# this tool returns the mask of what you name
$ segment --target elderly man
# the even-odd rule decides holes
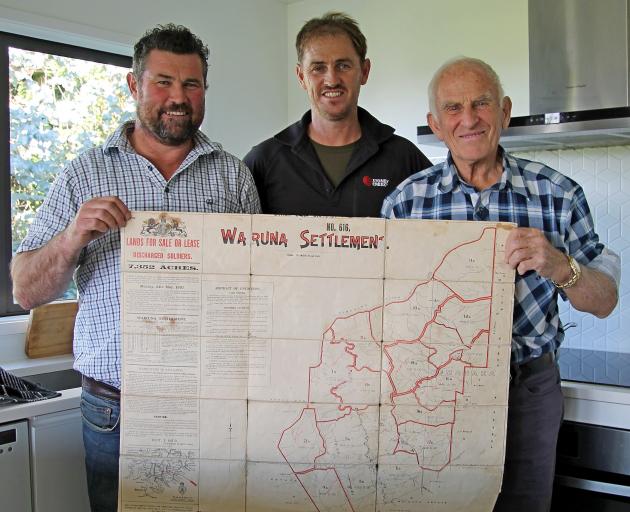
[[[253,148],[243,159],[254,175],[264,213],[281,214],[355,216],[378,216],[382,201],[395,185],[413,173],[432,164],[410,141],[394,134],[394,128],[381,123],[358,105],[360,88],[367,82],[371,64],[366,57],[367,47],[366,40],[355,20],[344,14],[332,12],[307,22],[297,35],[296,42],[298,61],[296,68],[298,82],[308,95],[311,107],[301,120]]]
[[[510,122],[511,100],[504,96],[499,79],[490,66],[477,59],[461,58],[446,63],[435,74],[429,86],[430,112],[427,117],[431,129],[449,148],[446,162],[415,174],[402,183],[383,201],[382,216],[392,218],[479,220],[514,222],[519,226],[509,234],[505,249],[506,262],[517,271],[516,280],[506,454],[502,489],[494,511],[548,511],[551,500],[557,438],[562,417],[563,399],[555,354],[565,334],[559,319],[557,301],[559,294],[577,309],[602,317],[609,315],[616,304],[620,269],[619,258],[600,243],[581,187],[571,179],[542,164],[516,158],[499,147],[500,133]]]
[[[31,308],[59,297],[67,287],[74,273],[79,293],[79,309],[76,321],[74,343],[75,367],[84,376],[81,405],[89,495],[92,512],[117,511],[120,395],[120,229],[131,218],[130,210],[259,213],[259,201],[253,180],[245,165],[199,131],[204,116],[208,50],[201,40],[184,27],[170,24],[149,30],[134,46],[133,71],[126,77],[137,108],[136,119],[119,127],[100,147],[88,151],[69,164],[56,180],[12,263],[11,270],[16,300],[25,308]]]

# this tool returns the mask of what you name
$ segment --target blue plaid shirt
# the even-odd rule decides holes
[[[573,256],[579,263],[604,272],[617,282],[620,271],[619,257],[614,253],[604,248],[595,232],[589,208],[582,189],[576,182],[543,164],[517,158],[498,148],[502,155],[504,169],[500,181],[485,190],[478,191],[461,179],[449,153],[446,161],[412,175],[398,186],[384,201],[380,216],[388,218],[406,218],[514,222],[520,227],[531,227],[541,230],[554,247]],[[559,318],[557,299],[559,290],[548,280],[531,271],[522,276],[516,275],[513,323],[512,362],[519,364],[558,348],[564,337],[564,330]]]
[[[102,147],[90,149],[68,165],[53,184],[28,233],[17,252],[29,251],[40,248],[69,225],[84,202],[93,198],[105,196],[117,196],[132,210],[199,212],[260,213],[259,200],[252,177],[246,166],[200,132],[194,137],[194,146],[176,173],[168,182],[150,162],[135,152],[127,139],[127,131],[134,128],[131,122],[123,125],[107,139]],[[115,230],[90,243],[81,253],[75,274],[80,306],[75,325],[74,346],[75,368],[85,375],[120,388],[120,231]]]

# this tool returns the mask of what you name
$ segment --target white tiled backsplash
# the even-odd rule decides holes
[[[608,318],[600,319],[588,314],[581,313],[568,306],[568,302],[560,301],[561,320],[565,323],[574,322],[577,326],[567,331],[563,347],[601,351],[630,353],[630,267],[624,264],[630,256],[630,145],[609,147],[566,150],[519,152],[514,154],[520,157],[544,163],[577,181],[583,188],[593,216],[596,230],[602,242],[621,256],[622,264],[622,274],[619,295],[619,304]]]

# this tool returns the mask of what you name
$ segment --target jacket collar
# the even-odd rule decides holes
[[[380,122],[367,111],[358,106],[358,116],[362,134],[362,139],[371,144],[378,145],[392,136],[395,129]],[[307,144],[309,142],[308,135],[308,127],[311,122],[311,111],[309,110],[304,114],[300,120],[275,135],[274,138],[281,143],[289,146],[293,148]]]

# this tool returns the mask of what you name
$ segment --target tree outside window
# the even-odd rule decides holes
[[[25,236],[38,208],[42,203],[52,182],[67,163],[89,148],[100,145],[122,122],[133,117],[134,105],[127,88],[125,77],[129,68],[15,48],[9,48],[10,157],[11,223],[12,250],[13,254]],[[77,295],[73,285],[63,298],[71,298]]]

